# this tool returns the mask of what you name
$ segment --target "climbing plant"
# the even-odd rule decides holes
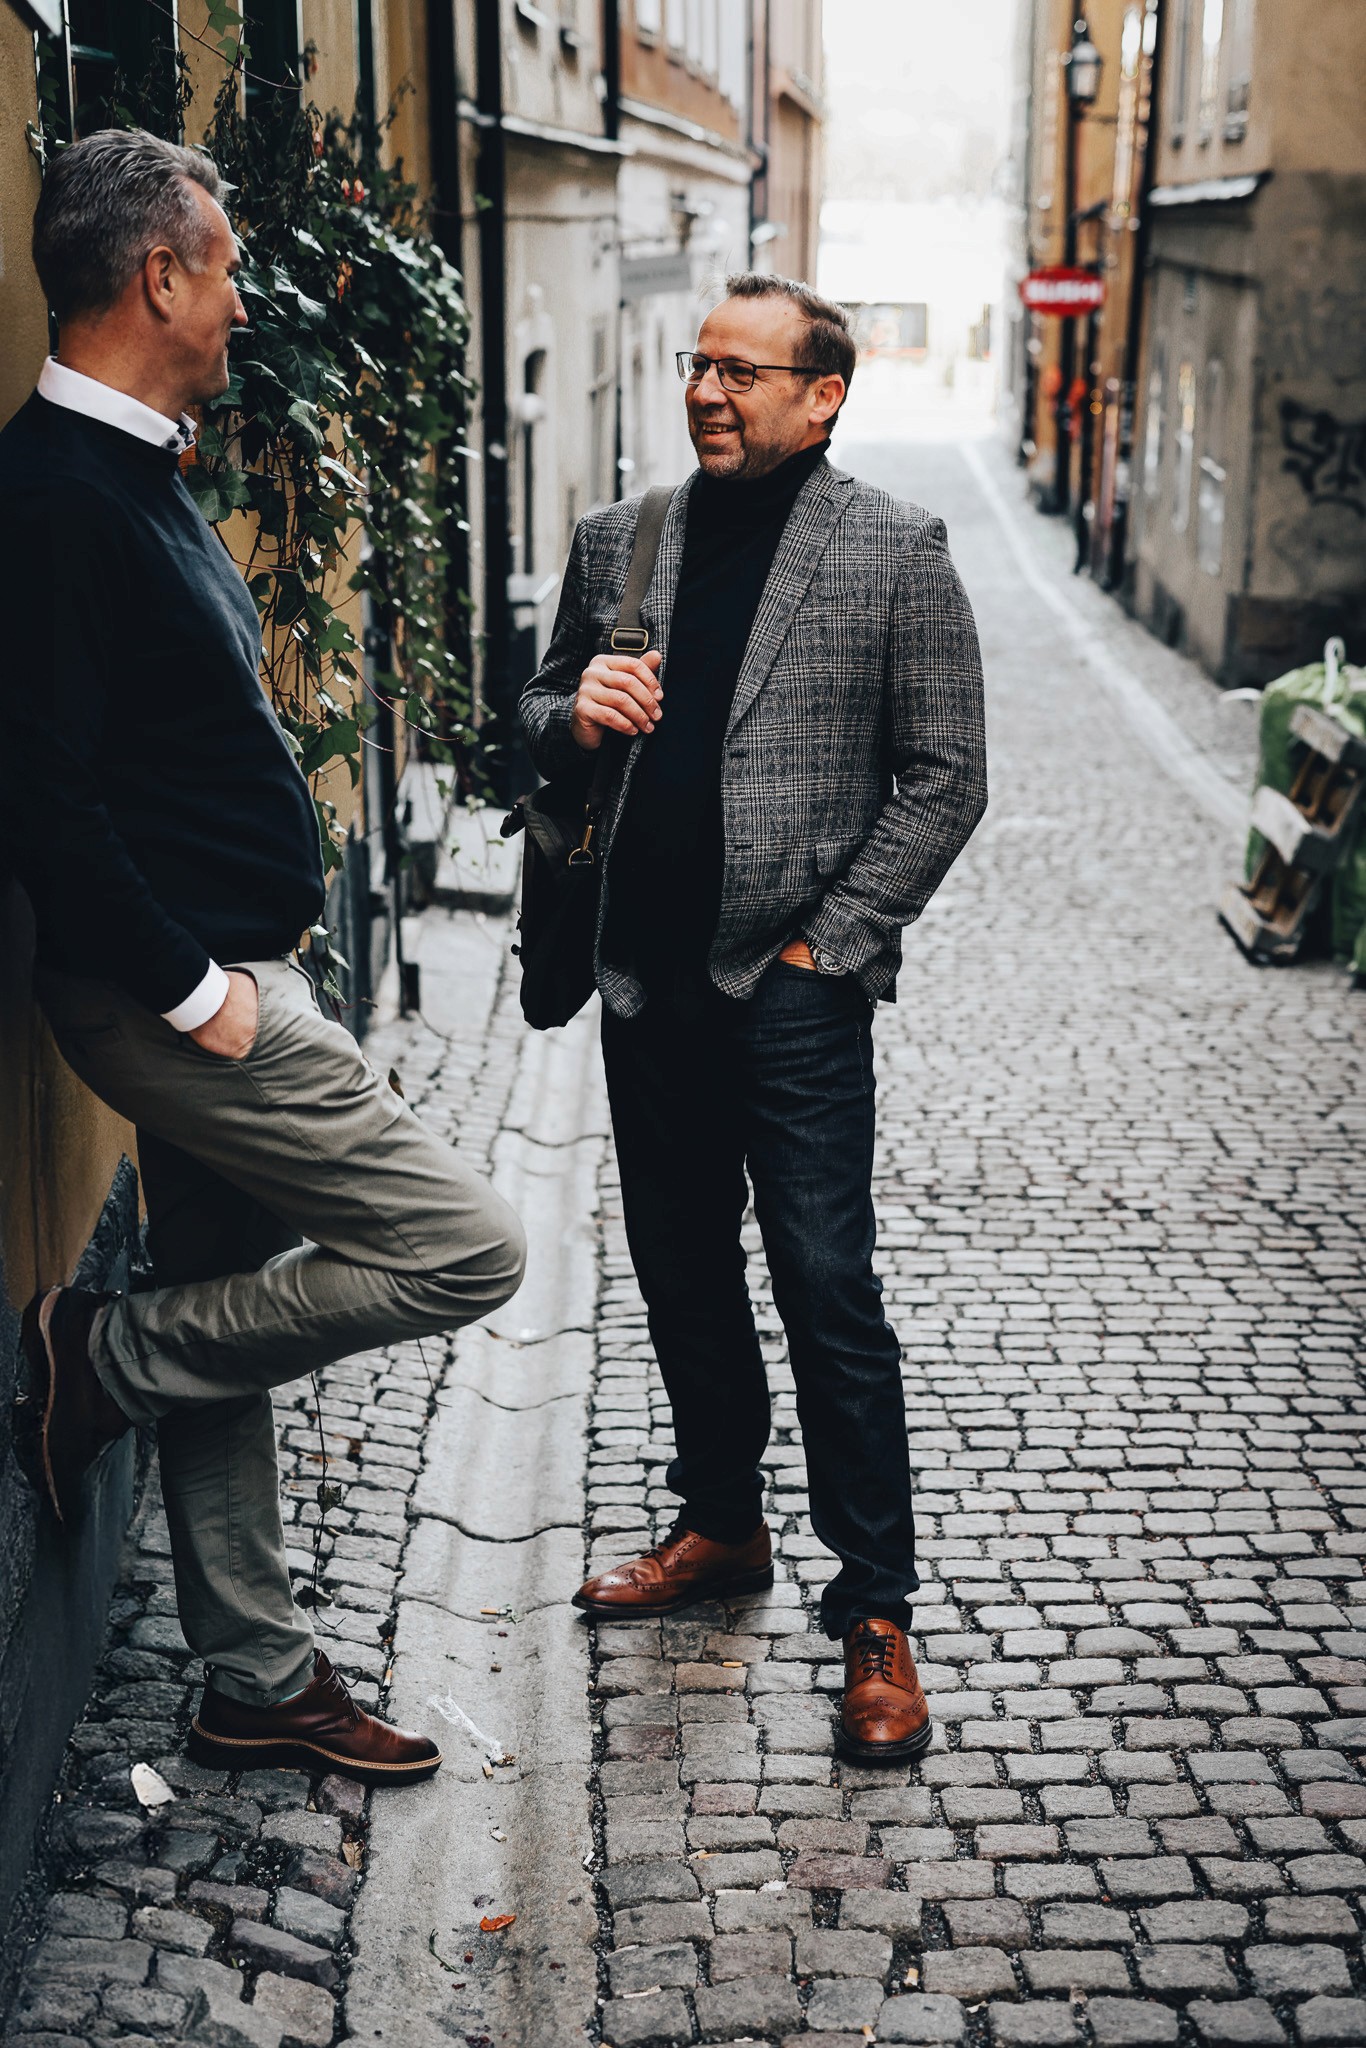
[[[323,114],[292,89],[258,90],[244,114],[240,74],[251,59],[233,0],[213,0],[207,25],[227,66],[205,144],[226,183],[225,203],[242,251],[238,285],[250,321],[230,348],[231,384],[205,414],[185,484],[238,560],[262,619],[265,677],[277,715],[314,790],[325,861],[339,867],[345,838],[322,779],[340,763],[359,781],[362,753],[382,706],[422,735],[421,746],[470,790],[482,781],[466,650],[469,600],[451,589],[450,536],[463,529],[464,424],[471,387],[462,368],[469,323],[459,277],[426,232],[416,189],[380,160],[379,133],[358,119]],[[164,94],[118,80],[104,118],[130,125],[165,126]],[[42,163],[63,141],[50,85],[31,139]],[[371,674],[343,601],[348,590],[369,597]],[[178,133],[190,93],[182,57],[173,127]]]
[[[472,778],[477,768],[468,671],[449,617],[449,535],[459,517],[464,417],[470,388],[462,366],[468,323],[459,278],[423,230],[414,189],[382,164],[360,129],[281,94],[262,97],[245,117],[231,79],[219,93],[207,147],[231,189],[230,211],[243,255],[238,282],[251,325],[231,349],[232,384],[204,421],[197,464],[186,480],[209,521],[221,526],[238,510],[250,513],[250,552],[241,565],[262,617],[267,677],[277,712],[310,778],[340,761],[358,778],[361,747],[383,701],[425,735],[428,753]],[[349,620],[332,600],[340,579],[369,596],[376,669],[367,696],[360,648]],[[324,844],[339,861],[341,836],[331,805],[318,798]]]

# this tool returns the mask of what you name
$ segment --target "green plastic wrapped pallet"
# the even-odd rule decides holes
[[[1300,704],[1316,705],[1357,736],[1366,740],[1366,669],[1346,664],[1344,643],[1334,639],[1327,644],[1324,661],[1298,668],[1268,685],[1261,695],[1258,782],[1286,795],[1291,789],[1303,744],[1291,732],[1291,717]],[[1353,841],[1330,880],[1332,947],[1336,956],[1352,959],[1355,971],[1366,974],[1366,832],[1358,826]],[[1266,843],[1256,831],[1249,834],[1245,873],[1251,877]]]

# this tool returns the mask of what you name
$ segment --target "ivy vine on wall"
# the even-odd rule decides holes
[[[471,388],[462,368],[469,321],[458,275],[425,232],[416,189],[379,161],[376,135],[334,113],[326,116],[291,91],[260,92],[244,114],[239,76],[250,55],[232,0],[214,0],[209,23],[228,66],[205,145],[227,184],[225,203],[242,251],[238,284],[250,322],[230,346],[231,385],[202,421],[196,459],[184,477],[202,512],[233,548],[262,618],[264,678],[280,721],[313,788],[326,864],[340,867],[346,838],[321,779],[340,763],[358,783],[363,746],[383,704],[420,735],[427,757],[451,766],[467,791],[481,781],[466,644],[469,600],[450,591],[450,536],[463,528],[464,425]],[[164,96],[124,85],[108,110],[110,119],[156,128]],[[335,600],[345,588],[368,596],[370,674],[353,626]],[[46,92],[41,126],[30,134],[41,163],[63,140]],[[175,126],[189,104],[188,78],[181,58]]]

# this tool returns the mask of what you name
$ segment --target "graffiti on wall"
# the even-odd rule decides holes
[[[1326,410],[1306,407],[1294,399],[1282,398],[1280,405],[1282,447],[1287,451],[1283,468],[1296,477],[1311,503],[1347,507],[1366,520],[1366,421],[1345,423]]]

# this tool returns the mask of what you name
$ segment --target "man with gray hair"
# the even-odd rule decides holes
[[[553,641],[521,701],[534,760],[546,775],[588,777],[604,742],[618,751],[599,825],[603,872],[597,955],[605,1063],[627,1236],[673,1418],[677,1453],[666,1482],[682,1500],[674,1528],[648,1553],[589,1579],[574,1604],[599,1619],[639,1620],[772,1584],[762,1486],[771,1408],[740,1243],[749,1179],[794,1378],[814,1534],[839,1560],[821,1600],[826,1633],[845,1644],[841,1746],[865,1761],[905,1761],[929,1745],[932,1723],[906,1638],[917,1575],[901,1358],[874,1269],[872,1007],[895,992],[903,928],[919,915],[983,812],[982,677],[973,618],[936,519],[832,467],[826,449],[856,363],[845,313],[800,282],[748,272],[735,277],[678,363],[698,468],[672,496],[639,629],[617,630],[640,501],[590,514],[575,534]]]
[[[79,141],[51,163],[35,219],[32,253],[61,337],[29,401],[0,434],[0,572],[11,646],[0,679],[0,831],[35,913],[37,995],[63,1056],[91,1090],[136,1126],[156,1288],[120,1298],[53,1285],[35,1295],[22,1324],[33,1389],[15,1421],[60,1521],[78,1515],[87,1468],[131,1424],[155,1425],[183,1633],[207,1671],[191,1751],[219,1769],[279,1761],[392,1785],[429,1776],[442,1761],[435,1743],[362,1712],[322,1652],[292,1595],[281,1520],[270,1388],[359,1349],[459,1327],[506,1300],[519,1284],[526,1250],[518,1219],[381,1081],[342,1026],[324,1019],[295,945],[325,909],[320,844],[312,798],[261,688],[259,620],[237,568],[186,492],[178,467],[195,434],[188,410],[226,390],[230,333],[246,320],[234,280],[240,258],[209,158],[141,132],[101,131]]]

